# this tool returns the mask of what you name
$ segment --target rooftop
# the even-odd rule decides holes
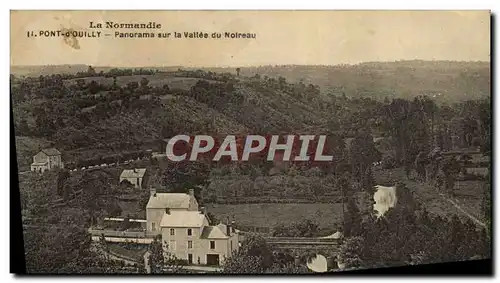
[[[146,208],[167,208],[174,209],[179,208],[188,209],[190,201],[191,196],[189,194],[181,193],[156,193],[155,195],[151,196],[147,204]]]
[[[141,168],[139,169],[127,169],[123,170],[120,176],[120,178],[140,178],[144,177],[146,170],[146,168]]]
[[[42,152],[49,156],[61,155],[61,151],[60,153],[57,149],[53,148],[46,148],[48,149],[44,149],[40,151]]]
[[[219,226],[220,224],[216,226],[206,226],[204,227],[200,237],[202,239],[227,239],[228,237],[225,233],[224,231],[225,229]]]
[[[165,213],[162,218],[160,225],[162,227],[200,227],[204,224],[205,216],[197,211],[170,211],[169,215]]]

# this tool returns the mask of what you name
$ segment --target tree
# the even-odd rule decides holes
[[[396,151],[395,159],[398,161],[409,158],[405,156],[410,144],[410,137],[411,135],[409,129],[408,122],[412,111],[410,107],[410,103],[406,100],[402,99],[394,99],[390,104],[385,107],[385,113],[389,120],[388,130],[389,130],[395,141]]]
[[[70,176],[70,175],[68,171],[63,169],[58,171],[57,185],[57,189],[58,195],[62,196],[64,191],[64,186],[66,181]]]
[[[28,136],[31,135],[31,130],[26,120],[27,119],[21,119],[15,130],[16,130],[16,135]]]
[[[261,264],[261,258],[254,256],[250,256],[240,251],[233,253],[230,257],[225,260],[222,266],[222,273],[237,274],[257,274],[265,272]]]
[[[343,265],[345,265],[345,269],[355,268],[359,268],[363,267],[364,247],[365,242],[364,238],[360,237],[351,237],[344,240],[339,249],[338,258],[338,262]]]
[[[241,274],[245,274],[268,273],[272,274],[279,273],[309,273],[308,269],[304,265],[295,263],[294,257],[288,252],[271,253],[267,244],[263,238],[255,234],[249,234],[244,240],[240,249],[225,260],[222,266],[222,273]]]
[[[265,239],[261,236],[257,234],[247,234],[244,239],[242,243],[240,248],[241,254],[250,257],[255,257],[259,259],[258,264],[258,268],[265,270],[273,265],[273,255]]]
[[[130,189],[134,188],[134,184],[133,186],[132,184],[129,180],[125,179],[120,182],[120,187],[123,189]]]
[[[162,171],[161,176],[161,184],[172,192],[186,192],[187,189],[194,188],[203,187],[208,184],[209,170],[207,164],[200,162],[192,162],[169,162],[166,168]],[[195,189],[195,195],[197,195],[200,191]],[[196,198],[200,199],[199,197]]]
[[[77,185],[77,190],[81,190],[80,199],[79,203],[81,207],[85,209],[88,214],[90,220],[92,224],[100,214],[104,212],[103,208],[109,206],[108,200],[110,199],[101,197],[105,194],[107,189],[111,187],[110,180],[104,176],[98,174],[94,175],[89,173],[85,172],[80,181]]]
[[[373,162],[379,161],[381,158],[381,153],[377,150],[373,141],[373,137],[369,134],[365,133],[360,133],[353,139],[350,152],[350,160],[352,168],[352,174],[355,179],[359,182],[366,173],[368,168],[372,166]]]
[[[101,86],[94,80],[93,80],[89,83],[88,88],[90,93],[92,94],[96,94],[101,90]]]
[[[426,172],[425,167],[428,163],[429,161],[426,155],[423,151],[420,151],[417,155],[414,162],[415,164],[415,170],[417,174],[417,176],[420,182],[424,182],[426,179]],[[406,159],[405,162],[408,162]]]
[[[151,269],[151,273],[156,274],[160,273],[164,273],[164,271],[168,271],[170,273],[177,273],[181,272],[184,268],[185,263],[183,260],[179,260],[176,256],[167,251],[168,247],[166,242],[162,244],[161,234],[151,242],[148,248],[149,254],[148,262]]]
[[[318,224],[313,221],[309,219],[305,219],[305,220],[298,221],[294,223],[293,222],[292,229],[295,231],[296,237],[316,237],[318,233],[319,229],[319,228]]]
[[[356,203],[355,198],[351,197],[350,197],[347,202],[347,207],[346,212],[344,216],[343,227],[344,235],[347,237],[356,236],[360,234],[361,232],[361,224],[362,220],[360,211]]]
[[[452,194],[454,193],[453,189],[455,181],[456,180],[459,173],[460,173],[461,167],[457,160],[454,158],[447,158],[442,162],[441,169],[444,174],[444,189],[446,193],[450,193]]]
[[[157,236],[150,244],[148,248],[149,253],[149,257],[148,262],[150,266],[151,270],[151,273],[155,274],[159,273],[163,273],[163,268],[165,264],[165,259],[163,253],[163,249],[160,236]]]
[[[137,82],[131,82],[127,83],[127,88],[129,91],[133,93],[139,86],[139,83]]]
[[[149,81],[146,77],[143,77],[140,82],[140,84],[141,88],[146,89],[148,87]]]
[[[151,193],[147,190],[144,190],[144,189],[140,192],[139,197],[139,201],[138,205],[139,209],[144,210],[145,210],[148,202],[149,202],[150,196]]]
[[[227,82],[225,86],[225,92],[228,93],[232,93],[234,90],[234,83],[232,82]]]
[[[48,117],[46,113],[43,113],[36,117],[36,123],[38,131],[38,136],[51,137],[55,132],[55,125],[54,120],[49,117]]]
[[[106,206],[106,212],[108,213],[109,217],[117,217],[121,215],[122,211],[121,207],[118,204],[116,200],[112,200],[108,206]]]
[[[92,76],[96,74],[95,69],[91,66],[89,65],[87,70],[87,74],[90,76]]]
[[[219,218],[214,214],[211,212],[207,212],[207,217],[209,220],[210,221],[210,225],[216,225],[221,222]]]

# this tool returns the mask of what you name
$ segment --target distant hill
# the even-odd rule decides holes
[[[438,102],[454,102],[490,96],[491,83],[489,62],[430,61],[413,60],[413,61],[379,62],[370,62],[353,65],[319,66],[292,65],[274,66],[241,67],[241,76],[252,76],[256,74],[275,78],[282,76],[292,83],[302,81],[306,84],[318,85],[323,93],[340,95],[344,94],[349,97],[369,97],[381,100],[386,98],[412,98],[419,95],[427,95],[434,98]],[[11,66],[11,73],[18,76],[31,76],[48,75],[60,73],[74,73],[87,70],[87,65],[56,65],[52,66]],[[198,69],[220,73],[225,72],[236,73],[235,68],[185,68],[177,66],[170,67],[140,67],[146,69],[150,68],[162,71],[174,71],[180,69]],[[97,67],[95,72],[106,71],[114,67]]]
[[[414,60],[414,61],[380,62],[370,62],[354,65],[318,66],[301,66],[297,65],[279,66],[265,66],[241,68],[241,76],[252,76],[257,74],[261,76],[276,77],[281,76],[292,82],[302,81],[306,84],[310,83],[319,86],[323,93],[330,93],[338,95],[345,94],[349,97],[368,97],[377,99],[394,98],[412,98],[419,95],[427,95],[434,98],[438,102],[454,102],[490,96],[491,83],[489,62],[427,61]],[[233,68],[210,68],[206,70],[217,72],[235,72]]]
[[[68,74],[74,74],[78,72],[82,72],[87,71],[89,65],[80,64],[76,65],[57,65],[35,66],[11,66],[11,73],[17,76],[36,77],[43,75]],[[173,71],[177,70],[183,67],[177,66],[172,66],[170,67],[138,67],[135,69],[157,69],[163,71]],[[121,67],[103,66],[93,66],[96,72],[100,72],[101,71],[105,72],[111,69]]]
[[[36,66],[11,66],[10,73],[19,76],[34,77],[42,75],[65,74],[71,74],[79,72],[86,71],[89,66],[81,64],[83,65],[58,65]]]

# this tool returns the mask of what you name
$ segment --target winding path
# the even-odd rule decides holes
[[[450,198],[447,198],[444,194],[440,193],[440,194],[443,198],[444,199],[450,203],[455,207],[461,212],[468,217],[477,224],[485,228],[487,228],[486,224],[482,222],[472,215],[466,211],[454,201]]]

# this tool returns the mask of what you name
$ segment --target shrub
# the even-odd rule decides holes
[[[382,165],[384,169],[392,169],[396,167],[397,165],[397,163],[395,159],[392,155],[385,155],[382,159]]]

